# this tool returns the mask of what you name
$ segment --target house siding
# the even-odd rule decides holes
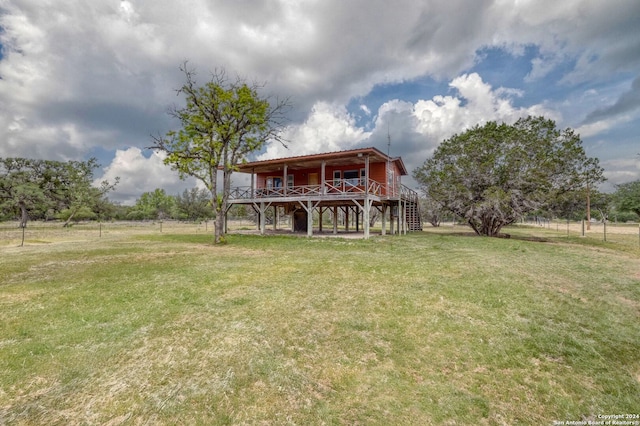
[[[293,170],[288,170],[287,175],[293,175],[293,186],[300,186],[309,185],[309,175],[316,172],[318,176],[318,184],[321,185],[321,167],[312,168]],[[359,171],[365,169],[365,163],[360,164],[340,166],[325,166],[325,182],[332,183],[335,171],[340,171],[342,179],[344,176],[344,172],[357,170]],[[383,162],[378,162],[369,164],[369,178],[386,186],[386,177],[387,163]],[[256,188],[261,189],[266,188],[268,178],[278,178],[282,180],[282,186],[284,186],[286,181],[284,174],[284,169],[277,172],[268,172],[256,174]],[[400,177],[400,171],[394,163],[390,163],[396,177]],[[387,195],[386,191],[383,191],[383,195]]]

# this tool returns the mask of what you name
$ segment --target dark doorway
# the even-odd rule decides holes
[[[294,223],[294,231],[297,232],[306,232],[307,230],[307,217],[308,219],[307,212],[304,210],[296,210],[293,215]]]

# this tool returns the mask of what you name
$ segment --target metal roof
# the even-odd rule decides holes
[[[364,156],[368,154],[370,163],[385,162],[389,161],[397,165],[402,175],[408,175],[405,165],[400,157],[391,158],[376,148],[371,147],[357,149],[299,156],[288,157],[243,163],[237,165],[237,171],[247,173],[259,173],[270,172],[282,169],[286,163],[288,170],[304,169],[321,167],[323,160],[327,166],[335,166],[365,164]]]

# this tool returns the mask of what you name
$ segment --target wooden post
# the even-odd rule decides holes
[[[287,164],[284,165],[283,178],[283,193],[285,197],[287,196],[288,178],[288,168]]]
[[[370,225],[369,221],[370,215],[371,204],[368,198],[368,196],[365,196],[364,204],[363,219],[364,233],[364,237],[365,239],[369,239],[370,233]]]
[[[333,208],[333,234],[337,234],[338,218],[338,208],[339,207],[335,206]]]
[[[278,216],[278,207],[274,205],[273,226],[273,230],[275,231],[277,230]]]
[[[402,219],[401,217],[402,223],[402,235],[407,235],[407,200],[405,199],[403,204],[402,202]]]
[[[326,177],[326,170],[325,172],[326,166],[326,162],[324,159],[321,164],[321,189],[320,193],[323,197],[326,193],[326,187],[325,183]]]
[[[255,183],[254,185],[255,177],[255,169],[252,168],[251,175],[251,192],[250,197],[252,200],[255,196]]]
[[[365,157],[365,179],[364,183],[365,187],[365,196],[368,195],[369,191],[369,184],[368,186],[369,178],[369,170],[370,166],[369,157],[368,153]]]
[[[260,234],[263,235],[265,234],[266,228],[265,205],[264,201],[260,203],[259,212]]]
[[[349,214],[350,212],[349,207],[345,207],[345,231],[348,232],[349,230]]]
[[[307,200],[307,236],[312,238],[313,234],[313,228],[312,230],[313,222],[313,209],[311,200]]]
[[[317,210],[319,210],[319,233],[322,233],[323,229],[323,208],[321,207]]]
[[[382,206],[382,228],[381,235],[386,235],[386,214],[387,206],[388,205],[384,204]]]
[[[394,209],[392,208],[395,206],[391,205],[390,206],[389,218],[390,226],[390,234],[393,235],[394,235],[394,218],[393,213]]]

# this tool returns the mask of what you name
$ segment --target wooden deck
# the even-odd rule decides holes
[[[306,185],[269,188],[253,188],[248,186],[232,188],[230,198],[230,203],[245,203],[249,200],[265,201],[267,199],[275,201],[295,201],[299,198],[331,199],[360,198],[367,196],[381,201],[385,200],[412,199],[418,197],[416,192],[401,184],[399,188],[389,189],[382,183],[369,179],[356,179],[355,183],[353,179],[327,181],[322,185]]]
[[[230,206],[238,204],[251,205],[262,219],[268,208],[284,208],[285,214],[292,214],[297,210],[306,211],[307,231],[309,236],[313,235],[313,211],[319,211],[321,216],[325,208],[332,208],[333,215],[337,217],[337,209],[342,208],[346,213],[350,208],[362,214],[365,239],[369,236],[369,218],[373,207],[382,214],[383,235],[386,233],[386,216],[389,216],[390,233],[398,233],[423,229],[419,211],[418,194],[404,185],[389,186],[371,179],[359,178],[361,179],[339,179],[327,180],[317,185],[304,185],[266,188],[240,187],[232,188],[229,199]],[[264,220],[260,220],[259,229],[264,234],[266,226]],[[393,226],[395,220],[398,226]]]

